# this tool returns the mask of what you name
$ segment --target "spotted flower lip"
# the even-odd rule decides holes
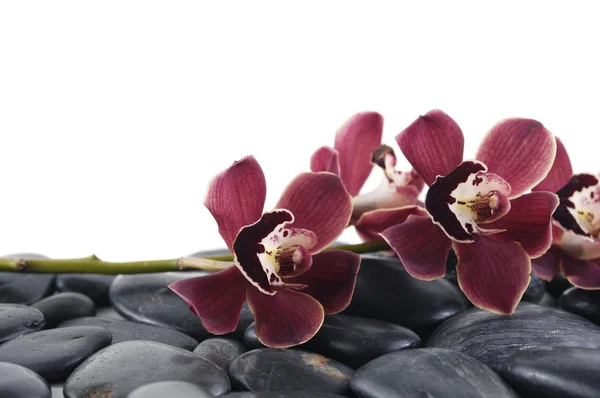
[[[548,192],[525,193],[542,181],[551,169],[556,151],[556,143],[553,135],[535,120],[517,118],[504,120],[492,128],[482,142],[474,160],[463,161],[464,140],[461,129],[455,121],[440,110],[434,110],[420,117],[396,137],[398,145],[415,170],[430,187],[425,200],[426,215],[411,214],[403,221],[384,230],[381,234],[400,259],[409,274],[420,279],[429,280],[441,277],[445,274],[446,259],[451,248],[458,257],[457,272],[459,286],[472,303],[478,307],[501,314],[509,314],[513,312],[529,283],[532,258],[541,256],[550,246],[552,239],[552,214],[558,205],[558,196]]]
[[[353,115],[337,132],[335,138],[335,148],[325,146],[316,150],[311,158],[311,168],[312,172],[328,171],[340,176],[347,190],[353,197],[353,212],[350,224],[354,225],[361,238],[366,241],[382,240],[378,234],[385,229],[385,224],[377,224],[372,221],[382,218],[371,216],[373,212],[418,204],[418,197],[424,186],[423,179],[413,170],[406,172],[397,171],[395,167],[397,160],[393,148],[381,144],[383,125],[383,118],[380,114],[373,112],[363,112]],[[383,177],[379,186],[371,192],[358,194],[372,171],[374,165],[382,170]],[[361,221],[361,217],[368,214],[369,221]]]
[[[348,223],[352,209],[351,199],[339,177],[329,172],[302,173],[292,180],[283,193],[274,210],[262,213],[266,194],[266,184],[261,167],[253,157],[249,156],[237,162],[214,178],[209,185],[204,203],[217,222],[220,234],[234,255],[234,266],[210,275],[181,280],[169,285],[170,289],[180,296],[200,319],[204,327],[211,333],[222,334],[234,331],[238,324],[242,305],[247,301],[255,319],[258,338],[266,346],[283,348],[303,343],[311,338],[320,329],[325,314],[336,313],[347,307],[352,296],[360,261],[359,255],[345,251],[321,251],[340,235]]]

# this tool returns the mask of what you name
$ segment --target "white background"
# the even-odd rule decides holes
[[[576,172],[598,171],[599,53],[600,25],[593,1],[413,2],[342,1],[262,2],[47,1],[41,2],[0,2],[0,253],[31,251],[55,257],[80,257],[94,253],[107,260],[171,258],[223,245],[214,222],[201,202],[210,177],[245,155],[254,154],[264,168],[268,184],[267,208],[274,204],[286,183],[297,173],[308,169],[310,154],[320,145],[332,145],[336,128],[356,111],[375,110],[385,115],[384,140],[395,147],[393,137],[419,115],[438,107],[459,122],[466,137],[466,157],[472,156],[484,132],[503,117],[519,116],[537,119],[566,142]],[[351,231],[344,236],[346,241],[358,241]],[[379,183],[379,175],[369,180],[370,188]]]

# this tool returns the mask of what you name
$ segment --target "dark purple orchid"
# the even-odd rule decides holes
[[[396,137],[399,146],[414,168],[430,187],[425,202],[427,214],[410,214],[405,221],[385,230],[382,234],[411,275],[419,279],[430,280],[442,277],[445,273],[446,259],[452,247],[458,258],[457,273],[459,286],[475,306],[497,313],[508,314],[513,312],[529,283],[531,268],[530,258],[540,257],[551,245],[552,214],[558,204],[558,196],[549,192],[524,193],[540,182],[548,173],[555,157],[556,145],[554,137],[541,123],[530,119],[509,119],[499,123],[486,135],[476,155],[477,160],[463,161],[464,138],[461,130],[454,120],[440,110],[434,110],[420,117]]]
[[[235,163],[211,181],[204,203],[216,220],[221,235],[234,256],[234,266],[211,275],[181,280],[170,285],[172,290],[186,301],[208,331],[215,334],[222,334],[234,331],[238,324],[242,305],[247,300],[255,319],[258,338],[264,345],[282,348],[300,344],[312,338],[322,325],[324,315],[339,312],[348,306],[353,293],[360,261],[359,255],[345,251],[322,251],[342,233],[350,218],[352,209],[351,199],[339,177],[329,172],[299,174],[287,187],[274,210],[262,213],[267,190],[264,175],[259,163],[251,156]]]
[[[550,280],[561,271],[572,284],[583,289],[600,289],[600,175],[582,174],[572,175],[572,166],[567,152],[561,141],[557,138],[557,154],[551,170],[548,175],[534,190],[547,190],[556,192],[561,202],[554,213],[553,245],[545,254],[531,263],[535,273],[544,279]]]
[[[390,220],[402,217],[406,210],[398,211],[389,210],[417,204],[419,194],[425,185],[422,179],[413,169],[409,172],[402,172],[395,169],[397,160],[393,148],[381,144],[383,125],[383,116],[374,112],[364,112],[353,115],[336,133],[334,148],[324,146],[315,151],[311,158],[311,168],[312,172],[328,171],[340,176],[347,190],[353,197],[353,210],[351,222],[363,240],[369,241],[381,239],[378,234],[390,226]],[[383,172],[383,178],[379,187],[368,193],[358,194],[369,176],[374,165],[380,167]]]

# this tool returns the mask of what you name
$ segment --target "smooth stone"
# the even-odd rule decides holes
[[[60,292],[74,292],[84,294],[94,301],[95,304],[100,307],[109,305],[108,292],[111,284],[115,278],[115,275],[92,274],[62,274],[56,276],[56,289]]]
[[[529,348],[556,345],[593,348],[600,348],[600,328],[582,317],[557,309],[529,303],[520,303],[513,315],[507,316],[494,314],[480,309],[474,308],[457,315],[444,323],[433,333],[427,343],[427,347],[435,347],[451,349],[468,355],[486,364],[498,372],[507,358],[514,353]]]
[[[233,383],[243,390],[256,391],[300,391],[329,393],[345,395],[350,392],[349,383],[354,371],[347,366],[318,354],[297,350],[264,348],[246,352],[232,362],[229,369],[229,373]]]
[[[410,276],[405,270],[397,258],[388,258],[369,255],[363,255],[353,298],[349,307],[345,312],[346,314],[392,322],[408,328],[423,337],[427,336],[442,322],[467,308],[467,304],[458,288],[444,278],[432,281],[421,281]]]
[[[131,321],[112,319],[106,319],[95,317],[86,317],[67,321],[59,325],[59,327],[78,326],[84,325],[104,327],[112,334],[112,343],[115,344],[126,341],[140,340],[153,341],[191,351],[199,344],[196,340],[188,335],[175,330]]]
[[[550,307],[558,308],[558,300],[553,297],[546,291],[544,295],[540,301],[537,304]]]
[[[109,291],[109,297],[115,310],[124,318],[138,322],[175,329],[192,336],[200,341],[213,336],[202,325],[199,318],[189,309],[187,304],[167,287],[170,283],[187,278],[208,275],[208,271],[207,272],[157,273],[133,275],[120,275],[116,277]],[[246,304],[240,318],[240,325],[236,335],[242,338],[244,329],[254,320]]]
[[[0,304],[0,344],[17,337],[30,333],[35,332],[43,328],[45,324],[45,320],[43,315],[39,310],[24,305],[14,304]]]
[[[547,282],[546,287],[547,292],[552,296],[557,299],[561,296],[563,292],[573,287],[573,286],[562,274],[558,274],[549,282]]]
[[[546,282],[535,274],[531,274],[530,282],[526,290],[523,295],[522,300],[523,301],[535,303],[539,303],[542,299],[546,290]]]
[[[394,351],[419,347],[421,346],[421,340],[417,334],[406,328],[389,322],[365,318],[342,315],[331,315],[325,317],[324,323],[319,331],[312,339],[300,346],[303,349],[329,357],[356,369],[373,359]],[[257,337],[255,324],[253,323],[245,330],[244,341],[249,348],[264,348]]]
[[[506,397],[518,397],[502,380],[497,374],[484,364],[463,354],[450,350],[435,348],[423,348],[421,349],[407,350],[390,353],[374,360],[357,370],[351,382],[351,388],[359,396],[363,398],[415,397],[455,398]]]
[[[68,378],[64,386],[64,393],[66,398],[92,397],[96,396],[101,397],[108,396],[112,398],[124,398],[135,389],[153,382],[166,381],[184,381],[197,385],[213,395],[222,395],[230,391],[230,382],[225,372],[212,362],[188,351],[159,343],[147,341],[129,341],[111,345],[96,353],[80,365]]]
[[[505,363],[501,371],[503,377],[520,394],[527,397],[554,398],[573,397],[586,397],[595,398],[600,395],[600,350],[574,347],[539,347],[518,352],[511,356]]]
[[[559,306],[560,308],[583,317],[593,322],[598,325],[600,325],[600,290],[585,290],[574,287],[564,292],[559,299]]]
[[[122,316],[115,311],[114,308],[110,307],[99,307],[101,308],[97,308],[96,316],[98,317],[111,319],[126,320]]]
[[[96,314],[96,308],[93,301],[88,297],[82,294],[69,292],[70,293],[60,293],[44,298],[31,306],[37,309],[44,315],[46,322],[46,327],[51,328],[67,320],[81,317],[92,316]]]
[[[203,389],[192,383],[180,381],[163,381],[159,382],[151,383],[136,389],[129,394],[126,398],[165,398],[169,397],[178,398],[210,398],[215,397],[208,393]]]
[[[14,339],[0,346],[0,361],[18,364],[32,370],[50,382],[66,378],[77,366],[97,351],[111,344],[111,335],[109,331],[103,328],[94,326],[79,326],[73,327],[45,330],[25,335]]]
[[[52,293],[54,287],[55,275],[51,274],[33,274],[6,272],[0,272],[0,303],[5,303],[29,305],[42,299]],[[42,255],[30,253],[20,253],[18,254],[13,254],[0,257],[1,258],[24,259],[47,259],[48,257]]]
[[[49,386],[43,378],[34,372],[22,366],[10,363],[0,362],[0,397],[5,398],[51,398],[52,394]]]
[[[261,391],[257,392],[236,392],[225,395],[223,398],[343,398],[344,396],[335,394],[301,391]]]
[[[200,343],[193,351],[195,353],[215,363],[220,367],[227,372],[230,364],[236,358],[246,352],[246,347],[242,344],[234,340],[223,338],[210,338]]]

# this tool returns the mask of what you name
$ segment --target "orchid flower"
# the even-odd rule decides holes
[[[353,197],[353,210],[351,222],[364,241],[381,240],[378,234],[391,225],[387,222],[394,217],[394,212],[387,210],[416,204],[420,193],[424,186],[424,182],[414,170],[403,172],[396,170],[397,160],[393,148],[382,144],[383,116],[374,112],[356,113],[336,132],[334,148],[324,146],[316,150],[311,158],[311,168],[312,172],[328,171],[340,176],[347,190]],[[374,165],[381,169],[383,176],[381,184],[371,192],[359,194]]]
[[[534,272],[544,279],[551,280],[560,270],[572,284],[583,289],[600,289],[600,175],[582,174],[572,175],[572,168],[568,154],[562,142],[557,137],[557,155],[550,173],[534,190],[541,189],[555,191],[559,197],[560,203],[553,215],[554,219],[553,242],[552,246],[547,253],[532,263]]]
[[[224,334],[234,331],[238,324],[242,305],[247,300],[255,319],[258,338],[266,346],[283,348],[307,342],[321,327],[325,314],[336,313],[346,308],[352,298],[360,261],[359,255],[346,251],[322,251],[342,233],[348,222],[352,211],[351,199],[339,177],[329,172],[299,174],[285,189],[274,210],[262,213],[267,190],[264,175],[259,163],[251,156],[238,161],[218,175],[210,182],[204,203],[215,219],[222,237],[234,256],[234,266],[211,275],[185,279],[172,284],[168,287],[186,301],[208,331],[215,334]]]
[[[552,214],[558,204],[558,196],[549,192],[526,193],[548,174],[556,154],[556,143],[553,135],[535,120],[515,118],[500,122],[486,135],[476,155],[477,160],[463,161],[464,137],[457,123],[442,111],[434,110],[420,117],[396,137],[397,143],[408,160],[429,186],[425,202],[426,211],[408,215],[405,221],[387,229],[381,234],[400,259],[409,274],[419,279],[430,280],[444,276],[447,257],[452,247],[458,258],[457,275],[460,288],[475,306],[501,314],[511,314],[520,300],[530,281],[531,259],[543,255],[550,246],[552,238],[551,227]]]

